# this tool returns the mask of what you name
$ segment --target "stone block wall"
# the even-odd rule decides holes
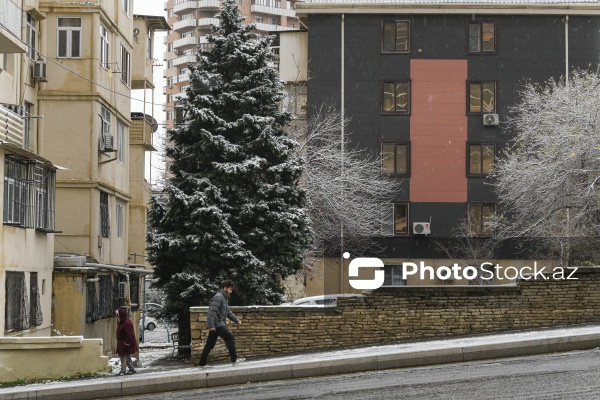
[[[363,297],[338,299],[338,306],[333,308],[320,308],[289,306],[268,306],[232,307],[232,311],[243,320],[242,326],[228,325],[236,338],[238,353],[245,357],[257,357],[341,347],[392,342],[415,339],[447,337],[459,335],[488,333],[511,330],[600,322],[600,268],[579,268],[574,280],[533,279],[517,281],[516,285],[490,286],[410,286],[378,289]],[[207,307],[192,307],[191,313],[194,361],[198,360],[208,332],[205,328]],[[227,353],[220,339],[217,346],[211,353],[211,361],[225,359]]]

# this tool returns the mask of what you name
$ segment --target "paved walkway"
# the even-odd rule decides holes
[[[476,336],[439,340],[434,340],[316,352],[307,354],[250,360],[234,367],[229,364],[216,365],[210,369],[200,369],[188,363],[183,364],[167,359],[158,361],[156,365],[166,362],[173,362],[171,368],[140,368],[138,374],[118,377],[109,376],[74,381],[27,385],[0,390],[0,399],[91,399],[138,395],[237,384],[340,374],[347,373],[448,363],[588,349],[600,346],[600,324],[574,327]]]

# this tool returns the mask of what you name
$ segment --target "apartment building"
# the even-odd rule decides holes
[[[51,336],[52,277],[55,229],[55,182],[57,166],[51,161],[51,157],[41,151],[43,139],[45,132],[40,113],[38,87],[46,78],[45,64],[39,63],[37,54],[40,23],[43,19],[38,1],[7,0],[0,3],[0,174],[2,181],[0,188],[0,208],[2,212],[2,223],[0,229],[0,322],[4,328],[0,330],[0,337],[20,337]]]
[[[297,4],[297,13],[308,28],[308,68],[312,77],[308,82],[308,100],[311,107],[334,101],[350,120],[345,132],[355,146],[381,158],[381,172],[401,181],[401,189],[390,204],[382,204],[386,219],[377,241],[382,249],[377,255],[386,263],[386,285],[455,283],[438,279],[408,282],[401,277],[401,262],[423,262],[435,268],[449,263],[448,256],[436,246],[436,241],[451,238],[462,220],[470,219],[477,235],[482,238],[492,235],[485,221],[499,206],[489,173],[493,170],[495,160],[510,138],[505,122],[511,107],[518,102],[520,86],[529,81],[542,82],[552,78],[560,79],[574,69],[597,69],[600,51],[600,1],[450,1],[397,0],[368,3],[350,0],[310,1]],[[517,246],[500,247],[490,262],[519,266],[530,262]],[[333,286],[335,291],[347,290],[347,276],[338,272]]]
[[[167,97],[162,110],[166,112],[166,128],[173,128],[175,117],[175,103],[179,94],[184,93],[189,82],[188,65],[196,62],[196,54],[200,48],[205,49],[209,46],[205,36],[212,31],[210,25],[217,25],[219,21],[215,17],[219,10],[221,4],[219,0],[170,0],[164,3],[168,22],[172,27],[165,39],[167,48],[163,58],[166,65],[164,76],[166,83],[163,89],[163,94]],[[280,31],[300,30],[300,23],[294,12],[295,0],[240,0],[240,7],[243,16],[247,18],[245,23],[256,23],[256,32],[264,34]]]

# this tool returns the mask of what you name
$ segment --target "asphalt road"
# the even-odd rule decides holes
[[[189,391],[173,392],[130,398],[157,399],[196,399],[263,400],[271,399],[286,400],[312,399],[339,400],[365,400],[400,399],[423,400],[442,399],[471,400],[507,399],[514,400],[543,399],[547,400],[580,399],[600,399],[600,348],[594,350],[505,359],[383,371],[327,377],[274,382]]]

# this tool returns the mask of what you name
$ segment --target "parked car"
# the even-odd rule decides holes
[[[142,321],[145,325],[145,329],[151,331],[157,327],[158,323],[156,316],[158,311],[162,310],[163,307],[159,304],[155,303],[146,303],[145,308],[142,312],[140,319],[140,329],[141,331]]]
[[[329,294],[327,295],[323,295],[307,297],[298,299],[286,305],[297,306],[314,306],[333,307],[337,305],[337,298],[342,297],[364,297],[360,294]]]

